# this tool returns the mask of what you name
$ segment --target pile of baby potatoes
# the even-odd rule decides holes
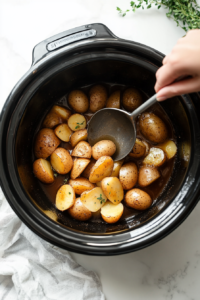
[[[128,157],[133,158],[136,162],[124,160],[114,162],[112,158],[116,150],[115,144],[109,140],[101,140],[92,147],[87,141],[87,121],[84,115],[87,112],[93,113],[105,107],[121,108],[120,96],[121,92],[118,90],[114,92],[108,98],[107,91],[103,85],[94,85],[89,92],[89,98],[82,90],[74,90],[68,94],[68,103],[72,110],[56,105],[54,105],[43,121],[42,128],[36,135],[34,146],[34,152],[36,159],[33,164],[33,171],[36,177],[42,182],[48,184],[52,184],[56,179],[55,175],[57,176],[69,173],[69,180],[59,188],[56,195],[55,204],[57,209],[61,211],[68,211],[71,216],[76,219],[81,221],[85,221],[91,218],[92,214],[100,210],[101,215],[104,221],[108,223],[115,223],[121,218],[125,206],[121,203],[123,199],[126,205],[137,210],[144,210],[150,207],[152,203],[151,197],[142,188],[148,186],[160,177],[159,167],[168,160],[175,156],[177,149],[176,145],[172,140],[168,140],[168,133],[165,123],[157,116],[151,112],[143,113],[139,118],[139,127],[144,139],[138,138],[131,152]],[[142,104],[142,97],[139,90],[132,88],[127,88],[122,96],[122,106],[128,111],[132,111]],[[59,146],[61,142],[70,143],[73,149],[69,151],[64,148]],[[143,159],[142,165],[138,171],[137,159]],[[133,188],[136,184],[141,188]]]

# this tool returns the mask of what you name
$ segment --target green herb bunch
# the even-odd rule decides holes
[[[166,14],[166,16],[173,19],[177,24],[177,26],[179,26],[186,32],[191,29],[200,29],[200,7],[197,3],[196,0],[139,0],[135,1],[131,1],[130,3],[131,9],[126,9],[128,10],[124,11],[118,7],[116,8],[123,17],[125,16],[127,12],[131,11],[135,12],[136,10],[140,8],[144,9],[145,8],[150,9],[154,4],[159,10],[162,6],[163,7],[168,10]]]

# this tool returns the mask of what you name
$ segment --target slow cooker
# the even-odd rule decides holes
[[[160,103],[172,122],[177,137],[178,149],[175,168],[170,181],[165,190],[152,207],[133,218],[128,218],[115,224],[95,223],[75,221],[67,215],[56,210],[54,206],[41,189],[32,171],[33,156],[32,151],[34,136],[41,118],[57,100],[65,96],[68,91],[77,86],[100,82],[105,82],[138,86],[149,96],[154,95],[155,73],[162,64],[163,54],[147,46],[131,41],[118,38],[104,24],[90,24],[65,31],[41,42],[33,50],[33,59],[32,66],[16,85],[11,92],[1,112],[0,125],[0,181],[1,187],[10,205],[18,216],[32,231],[45,240],[57,246],[74,252],[92,255],[113,255],[131,252],[149,246],[166,236],[184,221],[198,202],[200,194],[200,94],[183,95]]]

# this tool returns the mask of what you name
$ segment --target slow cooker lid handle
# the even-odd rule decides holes
[[[62,47],[65,47],[70,44],[84,39],[95,38],[111,38],[118,39],[110,30],[108,27],[103,24],[99,23],[93,23],[95,24],[91,24],[85,25],[68,30],[53,36],[41,42],[34,47],[32,55],[32,65],[34,65],[40,60],[45,57],[49,54],[53,52]]]

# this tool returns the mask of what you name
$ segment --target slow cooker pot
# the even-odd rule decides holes
[[[200,117],[200,98],[198,94],[180,96],[166,101],[160,104],[170,118],[175,130],[178,144],[178,151],[175,168],[172,177],[165,190],[152,207],[136,216],[114,224],[82,222],[76,221],[71,218],[65,213],[58,212],[41,189],[37,179],[33,176],[32,169],[33,158],[32,151],[34,136],[44,112],[48,111],[55,102],[64,97],[69,90],[76,87],[99,82],[107,82],[117,84],[133,85],[139,87],[149,96],[154,95],[155,73],[162,63],[163,54],[147,46],[118,38],[104,24],[90,24],[66,31],[50,38],[38,44],[33,51],[33,62],[30,69],[12,90],[1,112],[0,125],[0,183],[8,202],[19,217],[31,230],[44,239],[53,244],[71,251],[92,255],[112,255],[126,253],[137,250],[152,244],[164,237],[181,224],[198,202],[200,194]]]

